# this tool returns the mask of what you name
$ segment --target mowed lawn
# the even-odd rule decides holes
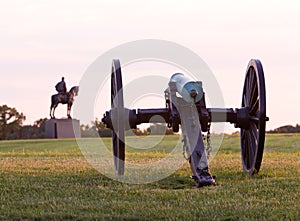
[[[110,179],[98,172],[86,161],[77,145],[76,141],[71,139],[57,140],[0,141],[0,220],[140,220],[300,220],[300,135],[267,135],[266,144],[261,170],[257,175],[250,177],[242,172],[242,168],[238,136],[225,136],[221,147],[216,156],[210,163],[212,173],[217,176],[217,185],[193,190],[193,182],[189,177],[191,173],[188,163],[167,178],[156,182],[145,184],[131,184],[121,183]],[[178,136],[167,136],[157,147],[142,153],[136,153],[135,157],[141,161],[149,159],[154,159],[168,153],[168,148],[178,141]],[[109,146],[110,138],[103,141]]]

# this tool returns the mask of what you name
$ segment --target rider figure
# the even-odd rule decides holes
[[[67,90],[65,80],[64,82],[64,78],[63,76],[61,81],[57,83],[55,87],[58,92],[63,95],[66,95],[67,94]]]

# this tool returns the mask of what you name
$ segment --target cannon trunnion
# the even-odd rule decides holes
[[[135,129],[139,124],[148,123],[153,116],[157,115],[161,118],[155,118],[157,123],[165,123],[175,132],[179,132],[179,125],[181,125],[182,132],[184,139],[188,137],[189,143],[185,144],[190,148],[189,153],[190,165],[195,178],[199,177],[198,169],[201,163],[207,164],[206,155],[201,132],[207,132],[210,123],[215,122],[228,122],[241,129],[240,135],[241,145],[242,164],[245,172],[252,175],[258,172],[260,168],[263,154],[265,135],[265,125],[268,118],[266,115],[266,104],[265,85],[263,69],[260,60],[251,59],[247,68],[243,91],[241,108],[206,108],[205,93],[202,87],[202,82],[190,80],[182,74],[178,73],[174,74],[171,78],[168,87],[165,91],[165,99],[166,105],[164,108],[144,109],[128,109],[124,107],[123,96],[121,67],[119,59],[115,59],[112,64],[111,85],[111,109],[105,113],[102,121],[113,131],[112,137],[115,172],[119,175],[124,175],[125,153],[125,129]],[[193,126],[187,118],[193,118]]]

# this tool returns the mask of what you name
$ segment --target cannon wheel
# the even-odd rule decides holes
[[[124,175],[125,148],[125,136],[124,113],[124,104],[123,95],[122,80],[122,76],[120,62],[118,59],[114,59],[112,64],[111,81],[111,95],[112,121],[113,125],[112,136],[112,140],[114,160],[115,173],[118,175]]]
[[[259,60],[251,59],[248,65],[244,84],[242,102],[242,107],[248,107],[250,119],[249,123],[249,127],[241,129],[241,151],[243,167],[245,172],[251,175],[258,173],[260,168],[263,154],[265,137],[266,113],[266,102],[265,85],[264,74],[261,62]]]

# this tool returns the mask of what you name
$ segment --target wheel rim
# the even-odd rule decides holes
[[[257,173],[260,169],[263,153],[265,137],[266,111],[266,104],[265,85],[264,74],[262,66],[259,60],[252,59],[249,63],[247,69],[244,85],[242,101],[242,107],[247,108],[248,106],[250,123],[248,128],[241,128],[241,149],[242,159],[244,171],[251,175]]]
[[[114,59],[112,64],[111,83],[111,116],[113,129],[112,130],[112,139],[113,149],[114,161],[115,173],[118,175],[124,175],[125,148],[125,136],[124,113],[124,106],[123,95],[122,80],[122,76],[120,62],[118,59]]]

